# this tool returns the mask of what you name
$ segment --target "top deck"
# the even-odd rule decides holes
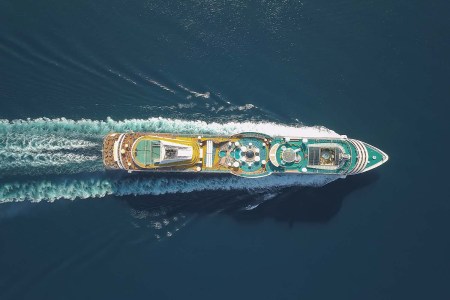
[[[381,150],[359,141],[345,138],[316,138],[272,137],[258,133],[244,133],[231,136],[202,136],[147,133],[128,133],[120,134],[114,133],[105,137],[104,144],[104,164],[109,169],[124,169],[129,171],[182,172],[198,172],[231,173],[238,176],[255,178],[269,175],[273,173],[296,173],[338,175],[356,174],[375,167],[385,162],[388,158]]]

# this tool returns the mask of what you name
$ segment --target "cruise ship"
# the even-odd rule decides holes
[[[265,134],[253,132],[246,132],[229,136],[189,135],[158,133],[143,133],[130,132],[126,133],[110,133],[103,140],[103,162],[107,170],[125,170],[129,172],[187,172],[210,173],[230,173],[237,176],[252,178],[257,178],[276,173],[286,173],[336,175],[342,177],[366,172],[380,166],[388,160],[387,154],[372,145],[342,136],[326,138],[322,137],[269,136]]]
[[[129,133],[111,133],[105,136],[103,144],[103,161],[106,169],[113,170],[125,170],[129,172],[187,172],[210,173],[230,173],[234,175],[249,178],[259,178],[275,173],[315,174],[324,175],[333,175],[344,177],[365,172],[380,166],[388,160],[388,155],[379,149],[366,143],[343,136],[326,138],[322,137],[280,136],[270,136],[262,133],[246,132],[230,136],[190,135],[154,133]]]

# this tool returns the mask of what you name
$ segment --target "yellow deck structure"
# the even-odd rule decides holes
[[[259,164],[254,164],[254,168],[248,167],[243,170],[241,161],[238,166],[235,150],[242,137],[238,136],[227,137],[207,136],[190,136],[169,134],[143,133],[113,133],[105,136],[103,147],[103,158],[104,164],[107,169],[124,169],[130,172],[139,171],[184,172],[205,172],[232,173],[236,175],[251,175],[256,176],[264,174],[268,172],[263,164],[268,161],[267,149],[268,145],[262,139],[260,143],[265,149],[258,148],[258,156],[257,160]],[[171,162],[169,159],[165,164],[163,159],[152,150],[156,143],[163,145],[174,145],[180,149],[184,147],[192,147],[192,155],[187,159],[182,159]],[[153,160],[139,153],[143,151],[153,156]],[[146,148],[140,145],[145,144]],[[160,146],[158,151],[161,151]],[[165,153],[167,156],[167,149]]]

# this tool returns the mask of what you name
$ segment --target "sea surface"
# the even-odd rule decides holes
[[[450,299],[450,196],[449,187],[450,9],[449,1],[386,0],[222,1],[76,0],[0,0],[0,299],[434,299]],[[328,135],[345,134],[378,147],[390,155],[390,161],[376,170],[344,179],[308,176],[271,176],[256,181],[229,176],[139,175],[104,171],[101,159],[101,138],[110,131],[132,131],[231,134],[243,131],[261,131],[269,134]]]

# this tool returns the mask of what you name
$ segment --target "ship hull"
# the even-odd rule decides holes
[[[362,173],[375,168],[386,162],[389,158],[384,152],[375,147],[361,141],[350,139],[345,136],[325,138],[321,137],[314,138],[269,136],[261,133],[243,133],[230,136],[195,135],[182,135],[155,133],[112,133],[105,136],[103,144],[103,160],[106,170],[124,170],[130,172],[181,172],[210,173],[230,173],[237,176],[252,178],[264,177],[274,173],[286,173],[346,176]]]

